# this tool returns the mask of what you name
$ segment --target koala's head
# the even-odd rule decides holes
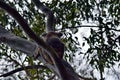
[[[45,37],[49,37],[47,38],[52,37],[56,37],[61,38],[62,35],[64,35],[60,32],[49,32],[47,33],[43,33],[41,36],[45,38]]]

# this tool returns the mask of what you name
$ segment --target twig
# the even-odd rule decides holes
[[[49,69],[45,66],[41,65],[35,65],[31,66],[27,66],[19,68],[16,69],[11,71],[4,74],[0,75],[0,77],[6,77],[15,73],[21,71],[25,69],[36,69],[40,68],[45,69]]]
[[[72,29],[70,28],[75,28],[86,27],[96,27],[96,28],[100,26],[96,26],[88,25],[78,25],[80,26],[70,27],[69,26],[64,28]]]
[[[47,80],[54,80],[52,79],[56,76],[54,74],[52,77]]]
[[[81,79],[86,80],[98,80],[95,78],[88,78],[81,76],[78,74],[77,74]]]
[[[80,25],[78,26],[70,27],[68,26],[64,28],[66,29],[70,29],[77,28],[86,27],[95,28],[99,28],[101,26],[97,26],[87,25]],[[120,30],[112,28],[109,28],[110,30],[117,31],[119,32]],[[103,27],[101,28],[106,28],[104,27]]]

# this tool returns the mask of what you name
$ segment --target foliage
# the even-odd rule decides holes
[[[101,1],[93,0],[67,0],[63,1],[53,0],[50,2],[42,2],[51,9],[54,13],[57,19],[57,25],[54,27],[59,31],[61,31],[64,35],[63,39],[62,39],[66,46],[66,50],[64,58],[69,61],[72,62],[77,52],[79,52],[80,54],[77,55],[83,55],[82,52],[91,66],[99,70],[100,72],[101,79],[104,79],[103,74],[105,67],[109,68],[114,65],[117,61],[118,63],[120,59],[119,46],[119,40],[120,13],[120,1],[118,0],[99,0]],[[38,36],[42,33],[44,32],[45,24],[45,17],[44,15],[40,13],[40,11],[36,9],[35,5],[27,0],[12,0],[14,1],[7,0],[3,0],[7,3],[14,7],[28,22],[30,26],[35,32]],[[12,67],[16,68],[21,66],[38,64],[42,64],[41,62],[37,61],[33,61],[33,59],[29,57],[27,57],[19,52],[17,52],[2,44],[1,43],[0,50],[1,52],[0,59],[6,59],[7,63],[12,63]],[[23,32],[13,18],[1,10],[0,11],[0,23],[5,26],[7,27],[5,28],[11,31],[18,36],[22,37],[26,39],[27,39]],[[37,76],[41,77],[40,78],[39,80],[43,78],[49,77],[53,75],[49,70],[42,70],[38,69],[36,70],[32,70],[26,71],[26,75],[30,77],[23,76],[27,78],[26,79],[30,78],[32,80],[38,78]],[[89,37],[84,36],[83,39],[85,40],[82,46],[81,45],[82,43],[78,40],[80,36],[78,35],[76,38],[75,34],[79,33],[80,28],[78,26],[82,27],[81,24],[87,25],[82,22],[92,23],[88,27],[88,24],[86,27],[90,28],[90,32]],[[86,45],[90,46],[89,47],[86,52],[78,51],[83,49],[81,48]],[[96,28],[92,28],[92,24],[96,24]],[[19,78],[22,78],[21,75],[15,75]],[[2,70],[6,72],[8,71]],[[84,43],[87,42],[87,44]],[[14,54],[9,54],[12,53]],[[22,57],[25,56],[24,58]],[[37,74],[39,73],[40,75]]]

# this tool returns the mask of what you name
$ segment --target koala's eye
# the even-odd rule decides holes
[[[57,35],[59,38],[64,34],[61,33],[57,33]]]

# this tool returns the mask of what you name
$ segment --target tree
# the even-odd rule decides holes
[[[57,74],[61,80],[65,80],[67,79],[71,80],[76,79],[74,80],[79,80],[78,75],[76,75],[76,74],[70,65],[65,61],[59,58],[58,59],[57,53],[59,52],[55,52],[53,48],[52,48],[43,41],[41,37],[40,39],[29,27],[27,23],[21,15],[13,8],[8,5],[2,1],[0,1],[0,7],[9,13],[20,25],[28,36],[36,42],[32,45],[29,41],[28,43],[27,41],[23,39],[19,39],[15,36],[11,34],[5,30],[1,27],[1,41],[6,44],[7,44],[11,47],[17,50],[17,49],[23,51],[23,52],[28,52],[25,54],[27,54],[32,57],[35,58],[36,58],[36,54],[37,54],[39,60],[40,60],[46,64],[46,66]],[[43,13],[47,16],[47,20],[46,31],[50,32],[53,31],[52,26],[53,28],[54,18],[53,13],[38,0],[33,0],[33,1],[36,5],[39,9],[40,8]],[[33,46],[35,47],[33,51],[32,50],[29,54],[29,51],[27,51],[28,47],[27,46]],[[49,58],[45,58],[47,57],[47,54],[52,61],[52,65],[51,63],[47,63],[48,60],[44,60]],[[42,53],[41,49],[43,49],[45,53]],[[44,55],[46,56],[44,57],[42,56],[41,53]],[[6,76],[5,73],[4,75],[0,75],[2,76]],[[12,42],[16,42],[15,44]],[[38,55],[39,53],[40,55],[39,57]],[[14,72],[13,70],[11,73]],[[25,48],[26,45],[27,48]],[[16,45],[17,43],[17,47]],[[32,55],[31,53],[32,52]],[[7,74],[8,76],[8,73]]]
[[[105,68],[114,68],[114,65],[116,65],[116,62],[119,62],[119,34],[118,36],[119,28],[119,12],[120,1],[118,0],[108,0],[110,1],[104,0],[99,1],[87,0],[79,0],[73,1],[75,0],[64,1],[60,1],[54,0],[50,2],[43,2],[44,4],[45,5],[51,9],[56,17],[56,22],[55,29],[56,29],[64,34],[64,37],[63,42],[65,43],[66,47],[64,58],[65,60],[70,62],[73,66],[77,66],[78,67],[74,67],[77,71],[78,69],[80,65],[78,64],[73,64],[71,63],[76,63],[75,61],[75,57],[79,55],[80,57],[79,61],[78,61],[81,65],[80,60],[86,60],[89,65],[94,69],[96,69],[99,71],[101,80],[105,79],[107,78],[103,75],[105,71],[104,72]],[[27,50],[21,51],[25,53],[29,53],[32,55],[27,56],[22,53],[19,51],[12,50],[14,48],[18,50],[19,48],[15,47],[11,48],[3,44],[1,44],[1,60],[5,59],[7,63],[7,60],[11,66],[15,68],[21,67],[26,73],[27,76],[24,76],[24,79],[40,79],[56,78],[53,73],[49,70],[50,66],[46,69],[47,68],[42,66],[44,66],[41,61],[36,61],[31,58],[33,55],[32,53],[36,52],[36,44],[30,39],[25,35],[22,35],[25,33],[19,28],[21,28],[9,14],[7,14],[1,10],[0,13],[0,18],[1,24],[5,27],[1,28],[0,35],[3,36],[2,31],[5,33],[9,34],[10,38],[9,40],[14,42],[14,39],[21,40],[19,41],[24,41],[24,44],[32,45],[33,49],[29,49],[31,48],[27,46],[22,47]],[[34,32],[38,35],[39,35],[44,32],[45,28],[45,25],[44,25],[46,21],[44,21],[45,16],[39,13],[41,12],[36,8],[34,4],[25,0],[19,0],[21,1],[14,0],[14,2],[9,1],[7,0],[3,0],[11,6],[15,8],[27,21],[27,22]],[[80,30],[84,27],[90,29],[90,33],[88,37],[84,36],[82,38],[83,41],[79,42],[78,38],[82,36],[80,36],[72,35],[80,32]],[[84,73],[87,73],[87,69],[83,70],[81,69],[77,72],[81,75],[87,77],[87,74],[84,75]],[[93,79],[96,78],[96,77],[93,70],[91,70],[90,75]],[[14,77],[12,78],[19,78],[18,77],[22,79],[21,75],[18,76],[14,75],[9,75],[12,76],[8,78]],[[84,46],[88,45],[88,50],[87,48],[85,52],[82,51],[84,47]],[[10,31],[13,33],[9,33],[9,32],[4,29],[5,28]],[[32,69],[27,69],[24,67],[31,68],[33,65]],[[86,21],[89,25],[84,25]],[[119,74],[117,74],[117,76],[118,80],[119,80]],[[87,67],[87,65],[83,66],[81,67]],[[3,37],[1,40],[5,40]],[[3,68],[6,69],[2,71],[4,71],[8,68]],[[80,76],[80,78],[85,78]],[[16,34],[16,36],[12,34]],[[24,58],[20,58],[23,57],[24,55]],[[29,40],[30,42],[27,41]],[[20,44],[15,44],[18,45]],[[39,64],[39,69],[38,67]]]

